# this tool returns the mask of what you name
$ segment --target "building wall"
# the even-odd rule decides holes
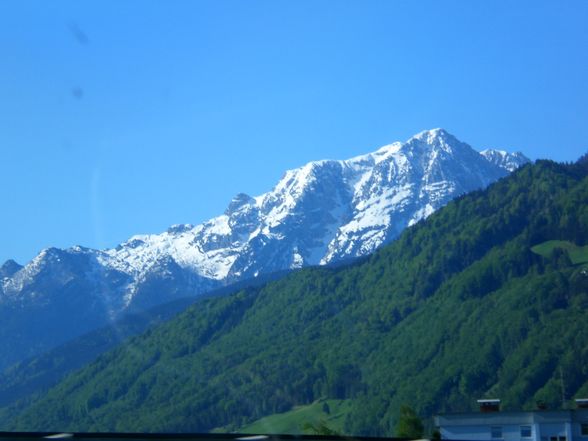
[[[449,440],[466,440],[489,441],[491,440],[489,429],[489,427],[479,426],[461,426],[445,427],[441,426],[440,428],[441,438]]]
[[[536,437],[537,433],[537,428],[530,425],[532,430],[532,434],[531,438],[521,438],[521,425],[507,425],[493,424],[491,425],[461,426],[445,426],[440,428],[442,439],[455,440],[490,441],[541,441],[541,439]],[[492,438],[491,434],[493,426],[498,426],[502,428],[502,438]]]
[[[588,435],[582,435],[581,432],[581,423],[588,424],[588,413],[579,418],[578,423],[572,425],[572,436],[574,440],[584,441],[588,441]]]
[[[446,415],[435,417],[436,424],[439,428],[442,439],[470,441],[588,441],[588,435],[581,435],[581,423],[588,423],[588,410],[580,409],[573,411],[551,411],[519,412],[473,413]],[[492,437],[492,426],[502,427],[502,438]],[[522,437],[521,426],[531,426],[531,437]]]
[[[570,430],[571,426],[569,422],[565,423],[563,422],[561,423],[545,423],[540,425],[540,432],[539,436],[538,441],[556,441],[551,439],[552,437],[557,437],[558,441],[561,437],[565,436],[568,441],[572,440],[572,434]]]

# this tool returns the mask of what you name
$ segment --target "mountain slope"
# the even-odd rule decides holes
[[[0,374],[0,407],[7,405],[29,396],[41,394],[47,389],[61,380],[70,372],[80,368],[92,361],[100,354],[119,345],[128,337],[143,332],[155,324],[168,320],[194,302],[193,298],[178,300],[138,314],[129,314],[107,327],[98,329],[68,342],[40,356],[29,359],[14,365]]]
[[[105,327],[97,329],[67,342],[45,353],[22,361],[13,365],[0,374],[0,407],[20,401],[28,400],[33,396],[41,395],[49,388],[55,385],[71,372],[80,368],[94,360],[101,354],[119,345],[131,336],[139,334],[158,323],[165,322],[195,302],[194,297],[187,297],[144,310],[133,311]],[[285,273],[274,273],[251,280],[235,283],[227,287],[218,289],[202,295],[201,298],[224,296],[244,287],[258,286],[281,277]]]
[[[47,248],[23,268],[8,261],[0,271],[0,370],[16,362],[36,355],[78,336],[116,320],[129,309],[144,309],[187,296],[195,296],[240,280],[310,265],[325,264],[366,255],[395,237],[406,227],[427,216],[460,194],[483,187],[506,175],[511,167],[485,157],[440,128],[418,134],[404,143],[394,143],[369,154],[343,161],[328,160],[312,162],[298,169],[288,171],[272,191],[254,198],[241,194],[234,198],[224,214],[199,225],[175,225],[162,234],[135,236],[114,249],[96,250],[76,246],[66,250]],[[30,317],[35,317],[35,326],[30,326]]]
[[[238,428],[247,422],[323,398],[352,400],[345,424],[347,434],[392,434],[397,411],[402,403],[409,403],[425,416],[437,411],[462,410],[481,396],[500,396],[506,408],[532,407],[537,399],[556,407],[561,398],[559,378],[563,372],[569,396],[588,393],[588,354],[585,343],[588,337],[588,267],[573,264],[566,250],[556,247],[547,259],[531,251],[534,246],[553,240],[568,241],[580,247],[588,244],[588,166],[569,166],[543,162],[525,167],[486,189],[460,198],[403,233],[398,240],[363,261],[347,267],[304,269],[263,287],[243,290],[229,297],[202,301],[171,321],[105,355],[67,379],[17,416],[14,410],[5,409],[3,427],[33,430],[205,431],[216,427]]]

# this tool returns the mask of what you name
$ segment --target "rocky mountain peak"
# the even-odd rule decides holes
[[[184,233],[194,228],[194,225],[190,224],[177,224],[173,225],[167,229],[167,233],[172,234],[179,234]]]
[[[225,211],[225,215],[229,216],[234,213],[246,206],[255,204],[255,199],[248,195],[244,193],[239,193],[234,196],[230,203]]]
[[[23,266],[19,264],[15,261],[11,259],[8,259],[0,268],[0,279],[13,276],[14,274],[23,268]]]
[[[415,135],[406,142],[409,143],[414,140],[418,140],[426,143],[432,145],[438,142],[443,141],[447,141],[456,140],[456,138],[452,135],[442,128],[435,128],[433,129],[425,130]]]
[[[530,159],[526,157],[523,153],[519,152],[510,153],[506,151],[502,150],[492,149],[485,149],[479,153],[484,157],[490,162],[510,172],[525,164],[530,162]]]
[[[65,250],[48,247],[23,268],[15,263],[5,263],[0,271],[0,302],[11,302],[21,308],[51,305],[61,297],[61,302],[72,301],[90,317],[97,304],[110,319],[130,308],[151,306],[188,295],[198,295],[233,282],[311,265],[329,264],[366,255],[398,236],[403,229],[425,218],[452,199],[464,193],[484,187],[504,176],[527,158],[502,152],[487,150],[481,154],[443,129],[434,129],[419,133],[405,142],[395,142],[370,153],[345,160],[319,160],[286,172],[281,180],[267,193],[254,197],[239,192],[231,201],[225,213],[198,225],[184,224],[174,225],[161,234],[135,235],[114,249],[98,250],[76,247]]]

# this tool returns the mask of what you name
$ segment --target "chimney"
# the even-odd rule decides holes
[[[579,398],[575,400],[577,408],[582,409],[588,409],[588,399],[586,398]]]
[[[480,412],[485,413],[493,412],[497,412],[500,411],[500,399],[481,399],[476,401],[479,404]]]

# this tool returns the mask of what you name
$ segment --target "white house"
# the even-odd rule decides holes
[[[588,400],[575,400],[579,408],[571,410],[546,410],[505,412],[499,411],[499,400],[478,400],[481,412],[475,412],[441,415],[435,416],[435,424],[439,429],[442,439],[460,441],[588,441]]]

